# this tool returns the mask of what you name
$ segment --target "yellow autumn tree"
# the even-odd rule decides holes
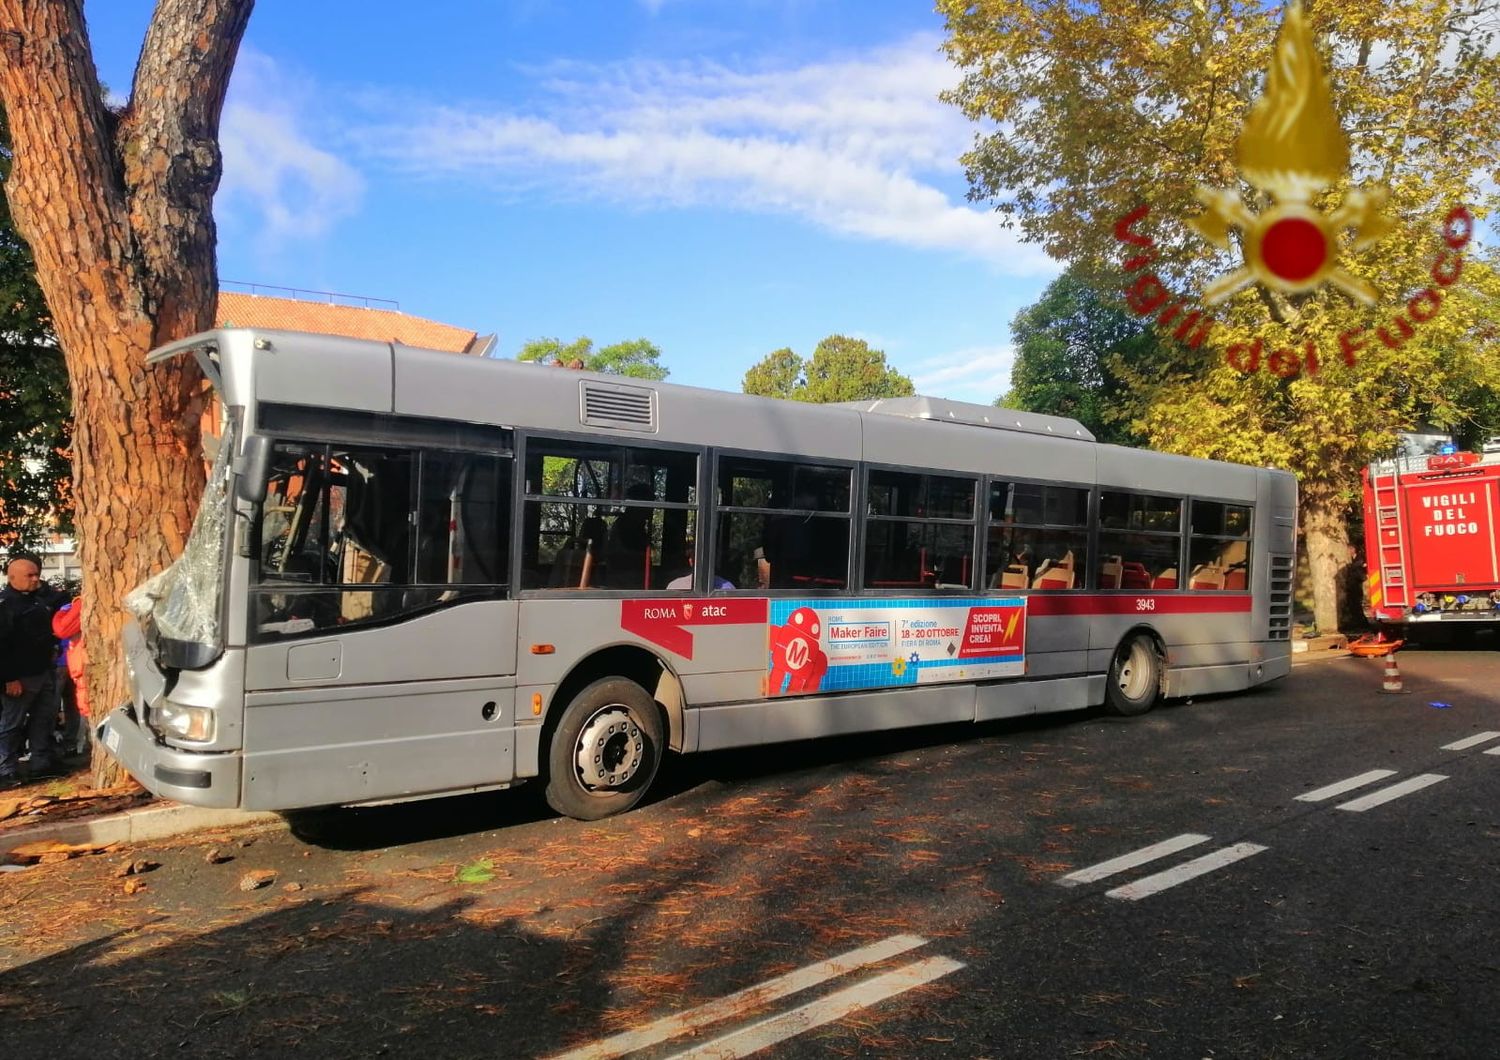
[[[1496,0],[1395,0],[1379,5],[1305,3],[1300,30],[1283,30],[1285,10],[1229,0],[1126,0],[1084,6],[1059,0],[938,0],[947,22],[946,51],[963,76],[946,98],[982,127],[964,160],[974,199],[991,202],[1008,223],[1104,288],[1130,292],[1133,307],[1167,323],[1157,330],[1169,337],[1194,309],[1201,312],[1196,344],[1176,343],[1172,370],[1120,371],[1131,385],[1116,414],[1162,450],[1292,469],[1301,482],[1301,515],[1319,627],[1332,630],[1352,611],[1341,591],[1352,556],[1348,519],[1361,465],[1389,450],[1395,433],[1425,419],[1452,426],[1500,393],[1500,299],[1495,230],[1484,222],[1500,202],[1500,54]],[[1277,252],[1257,219],[1300,212],[1331,218],[1337,273],[1307,290],[1283,290],[1235,271]],[[1309,67],[1276,39],[1301,32]],[[1204,293],[1230,292],[1208,314]],[[1313,128],[1321,109],[1334,127]]]

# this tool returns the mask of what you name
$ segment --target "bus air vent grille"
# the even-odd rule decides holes
[[[1267,640],[1290,640],[1293,597],[1294,556],[1271,556],[1270,563],[1269,617]]]
[[[581,383],[581,422],[586,425],[649,433],[654,433],[658,430],[656,392],[649,388],[617,384],[586,381]]]

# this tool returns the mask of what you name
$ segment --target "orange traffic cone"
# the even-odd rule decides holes
[[[1382,691],[1386,693],[1399,693],[1404,691],[1403,683],[1395,652],[1390,652],[1385,657],[1385,667]]]

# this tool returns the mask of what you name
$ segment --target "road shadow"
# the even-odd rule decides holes
[[[370,850],[444,839],[530,824],[556,816],[542,797],[539,784],[524,784],[511,789],[462,795],[452,795],[379,806],[357,807],[328,807],[282,813],[293,835],[310,845],[344,851]]]
[[[913,841],[910,818],[873,823],[892,833],[846,833],[842,823],[858,810],[899,810],[891,797],[847,774],[838,784],[808,784],[715,805],[685,826],[672,815],[646,813],[592,825],[571,822],[530,839],[523,859],[492,854],[482,862],[494,876],[466,883],[452,867],[370,871],[365,878],[290,893],[274,887],[239,895],[192,859],[167,859],[147,880],[141,907],[139,925],[17,965],[0,975],[4,1057],[278,1057],[296,1053],[319,1057],[544,1057],[733,992],[785,970],[896,934],[912,923],[929,896],[952,886],[955,865],[971,875],[964,892],[981,893],[988,877],[980,838],[956,837],[893,870]],[[867,1021],[819,1031],[846,1056],[860,1050]],[[71,897],[121,911],[104,896],[119,885],[101,877],[79,885]],[[26,945],[45,944],[46,908],[31,910]],[[945,787],[941,769],[910,775],[933,798]],[[916,1055],[919,1045],[898,1041],[895,1055]]]
[[[1415,627],[1408,630],[1402,652],[1450,653],[1487,652],[1500,650],[1500,629],[1493,625],[1454,623],[1449,624]]]
[[[669,755],[655,783],[639,809],[724,786],[736,787],[770,779],[793,780],[804,774],[850,773],[865,776],[901,771],[895,760],[923,752],[992,742],[1009,743],[1034,735],[1056,734],[1079,724],[1131,725],[1139,719],[1114,715],[1101,707],[980,722],[958,722],[871,733],[852,734],[688,755]],[[291,832],[301,841],[326,849],[349,851],[381,849],[529,825],[559,816],[547,805],[540,782],[532,780],[507,790],[435,798],[382,806],[316,809],[284,813]],[[1168,716],[1197,704],[1267,695],[1272,686],[1260,686],[1244,691],[1165,700],[1155,710]]]

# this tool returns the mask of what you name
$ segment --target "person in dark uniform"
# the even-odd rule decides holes
[[[30,777],[35,778],[58,774],[58,763],[53,734],[59,706],[55,661],[57,643],[52,631],[52,614],[68,601],[65,597],[40,581],[40,562],[28,554],[15,554],[6,567],[6,586],[0,590],[0,789],[21,784],[20,761],[24,745],[30,747]]]

